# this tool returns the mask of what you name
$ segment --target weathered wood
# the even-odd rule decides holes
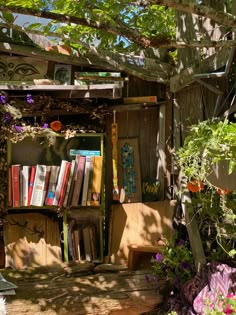
[[[110,242],[110,258],[112,263],[119,264],[127,264],[129,250],[128,245],[136,245],[147,246],[145,245],[155,246],[162,235],[168,240],[173,234],[172,220],[174,208],[174,203],[167,201],[163,201],[142,203],[122,204],[112,206],[112,216]]]
[[[116,110],[117,112],[132,111],[139,111],[146,110],[144,111],[155,109],[161,105],[165,105],[166,103],[166,101],[162,101],[164,102],[158,102],[153,104],[149,103],[135,104],[117,105],[111,106],[111,110]]]
[[[165,199],[164,193],[165,195],[165,181],[166,167],[166,163],[165,146],[166,136],[165,132],[166,132],[165,128],[166,116],[166,108],[165,104],[160,106],[159,115],[159,129],[157,135],[157,147],[156,151],[157,161],[157,172],[156,179],[159,181],[160,185],[160,189],[159,193],[160,197],[160,201]]]
[[[138,97],[127,97],[123,98],[123,103],[125,104],[129,104],[146,103],[154,103],[154,105],[157,101],[157,97],[155,96],[142,96]]]
[[[191,247],[195,261],[196,270],[199,271],[202,266],[206,263],[206,258],[204,252],[199,230],[196,219],[195,219],[193,211],[191,209],[191,198],[187,192],[184,192],[181,197],[182,208],[183,210],[186,226],[187,229]]]
[[[199,73],[203,73],[212,72],[217,70],[225,66],[227,61],[229,57],[230,49],[228,48],[222,48],[220,51],[215,54],[203,60],[200,64],[184,69],[181,73],[174,76],[170,78],[170,88],[171,92],[175,93],[182,89],[186,86],[194,82],[194,75]]]

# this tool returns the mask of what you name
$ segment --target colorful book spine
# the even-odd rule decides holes
[[[68,161],[64,160],[62,160],[61,163],[60,169],[58,177],[57,185],[56,186],[55,195],[53,201],[53,205],[57,206],[60,198],[60,194],[63,181],[64,174],[66,166],[66,165]]]
[[[60,192],[59,200],[58,202],[58,206],[62,207],[64,202],[66,192],[69,178],[71,165],[71,162],[67,162],[66,164],[64,173],[61,187]]]
[[[11,207],[13,206],[12,193],[12,169],[10,166],[8,169],[8,206]]]
[[[74,181],[74,186],[72,198],[71,205],[75,207],[78,206],[82,185],[84,174],[85,165],[86,157],[78,155],[76,157],[77,169]]]
[[[81,204],[82,206],[86,206],[87,204],[88,188],[89,182],[90,168],[91,160],[91,156],[86,156],[85,168],[84,175],[83,187],[82,194],[82,199]]]
[[[21,202],[20,193],[20,165],[13,165],[11,166],[12,174],[12,183],[13,201],[13,207],[20,207],[20,200]]]
[[[64,200],[63,205],[65,208],[68,204],[69,206],[68,202],[71,189],[73,189],[72,186],[72,182],[74,181],[75,169],[76,164],[75,160],[72,160],[71,163],[70,172],[69,176],[68,183],[66,191]]]
[[[87,206],[90,206],[92,198],[92,186],[93,176],[94,160],[94,156],[91,156],[90,162],[89,177],[88,186],[87,201]]]
[[[33,188],[30,204],[30,205],[35,206],[43,206],[44,202],[44,189],[46,178],[46,174],[47,170],[46,165],[42,165],[38,164],[36,166],[36,170]]]
[[[52,164],[50,174],[48,187],[46,196],[45,205],[53,205],[53,201],[55,196],[56,186],[59,173],[60,167],[61,166],[53,165]]]
[[[44,186],[43,195],[43,203],[45,203],[47,193],[49,185],[49,181],[51,172],[51,166],[48,166],[47,164],[46,169],[46,173]]]
[[[22,189],[22,206],[27,206],[28,204],[28,190],[29,186],[30,170],[30,166],[26,165],[23,165],[22,168],[21,172],[22,182],[21,191]]]
[[[33,189],[34,181],[36,171],[36,167],[34,164],[31,168],[30,177],[28,191],[28,204],[26,205],[30,206],[31,198]]]
[[[93,175],[92,188],[92,199],[90,203],[90,205],[95,206],[99,206],[101,202],[101,194],[102,182],[103,164],[103,157],[101,156],[95,156],[94,159]]]
[[[88,150],[74,149],[70,149],[69,153],[71,157],[72,156],[80,155],[85,156],[100,156],[101,154],[99,150]]]

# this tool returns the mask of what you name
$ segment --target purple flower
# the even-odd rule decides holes
[[[43,123],[42,128],[48,128],[49,124],[48,126],[48,123]]]
[[[145,275],[145,279],[147,283],[148,281],[148,284],[151,280],[150,275],[146,274],[148,275]]]
[[[163,256],[159,253],[157,253],[155,257],[155,259],[157,262],[161,262],[163,260]]]
[[[4,104],[6,103],[6,96],[4,95],[0,95],[0,101],[3,105]]]
[[[12,118],[10,114],[11,113],[6,112],[8,113],[5,113],[5,122],[9,124]]]
[[[185,240],[182,239],[181,238],[177,244],[179,246],[184,246],[185,244]]]
[[[31,94],[27,94],[26,98],[26,102],[29,104],[32,104],[34,102]]]
[[[186,269],[190,269],[190,264],[187,262],[182,262],[180,266],[182,267],[180,268]]]
[[[23,129],[22,126],[15,125],[15,131],[18,133],[20,133],[22,130]]]

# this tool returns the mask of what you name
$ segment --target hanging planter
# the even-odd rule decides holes
[[[224,121],[205,121],[201,122],[197,125],[192,126],[189,134],[186,138],[183,146],[177,153],[177,162],[187,179],[187,183],[193,180],[218,188],[229,191],[236,190],[236,124],[226,120]]]

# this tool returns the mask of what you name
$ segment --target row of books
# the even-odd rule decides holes
[[[8,194],[8,204],[10,207],[33,206],[53,206],[66,207],[87,206],[99,206],[101,199],[102,167],[103,161],[103,157],[90,155],[86,156],[75,154],[73,161],[62,160],[60,166],[56,165],[45,165],[39,164],[31,166],[21,165],[19,164],[10,166],[8,176],[9,185]]]
[[[79,229],[75,229],[71,230],[69,225],[68,228],[68,243],[69,255],[69,259],[73,261],[81,261],[79,260],[93,261],[98,260],[99,252],[99,239],[96,225],[89,225]]]

